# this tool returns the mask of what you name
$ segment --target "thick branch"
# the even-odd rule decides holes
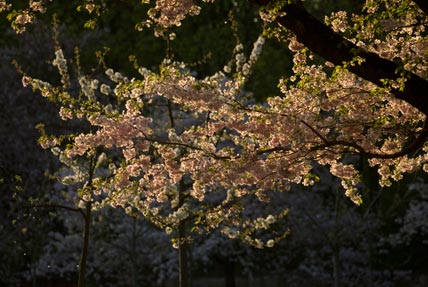
[[[428,1],[424,0],[413,0],[413,2],[417,4],[420,9],[427,15],[428,15]]]
[[[295,34],[297,40],[303,44],[314,53],[331,62],[336,65],[341,65],[345,62],[349,62],[358,56],[365,60],[359,65],[355,65],[348,67],[349,71],[379,86],[383,86],[382,80],[385,79],[397,80],[400,76],[398,71],[402,70],[402,67],[391,61],[384,59],[372,52],[368,52],[347,40],[324,24],[319,21],[306,11],[301,0],[295,3],[287,4],[282,8],[285,15],[276,19],[283,26]],[[428,115],[428,99],[425,91],[428,91],[428,82],[415,74],[406,71],[407,80],[405,86],[402,90],[398,89],[392,89],[391,91],[396,97],[405,101],[426,115]],[[263,5],[269,2],[269,0],[258,0],[257,3]],[[422,3],[420,7],[428,5]],[[416,3],[425,1],[415,1]]]

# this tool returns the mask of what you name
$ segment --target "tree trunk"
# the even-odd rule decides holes
[[[335,219],[334,236],[332,239],[333,245],[332,243],[333,255],[333,271],[334,287],[340,287],[340,253],[340,240],[339,235],[338,235],[340,231],[339,228],[339,224],[340,204],[341,194],[339,193],[339,189],[336,189],[335,215]]]
[[[79,268],[78,287],[84,287],[85,285],[85,279],[86,265],[88,253],[89,245],[89,237],[91,218],[91,212],[92,204],[90,201],[86,203],[86,207],[83,215],[84,219],[84,228],[83,243],[81,256],[80,261]]]
[[[137,266],[136,257],[138,253],[137,248],[137,219],[133,218],[132,232],[131,245],[131,254],[130,252],[131,259],[130,257],[131,265],[131,281],[132,279],[131,285],[132,287],[136,287],[138,286],[137,277],[137,271],[138,273]]]
[[[188,287],[188,263],[187,248],[188,246],[186,238],[185,221],[183,220],[184,221],[180,221],[178,228],[178,241],[179,263],[179,287]]]
[[[334,287],[340,287],[340,266],[339,249],[336,245],[333,251],[333,273]]]
[[[231,260],[228,258],[226,258],[224,266],[225,278],[225,287],[236,287],[235,276],[235,262]]]

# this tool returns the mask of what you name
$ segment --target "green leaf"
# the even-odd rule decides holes
[[[87,20],[89,21],[85,22],[84,27],[86,29],[90,29],[94,30],[96,26],[96,21],[94,20]]]

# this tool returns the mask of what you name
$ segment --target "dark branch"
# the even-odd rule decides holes
[[[309,125],[305,123],[304,124],[314,132],[323,142],[323,144],[314,146],[312,149],[315,150],[323,149],[334,146],[341,146],[351,148],[355,150],[360,154],[367,156],[368,158],[391,159],[397,158],[406,155],[418,152],[428,138],[428,116],[425,121],[423,129],[413,141],[407,145],[403,146],[403,148],[396,152],[388,154],[389,153],[376,153],[368,152],[362,147],[355,142],[351,142],[340,140],[329,140],[324,137],[317,132],[314,128]]]
[[[309,151],[319,150],[335,146],[342,146],[346,148],[349,148],[356,152],[369,158],[391,159],[403,156],[409,154],[418,152],[428,138],[428,115],[425,119],[423,128],[412,141],[405,145],[403,147],[401,150],[393,153],[378,153],[368,152],[361,146],[355,142],[348,141],[342,140],[332,140],[327,138],[317,131],[317,129],[305,121],[301,119],[299,119],[300,122],[314,133],[322,142],[321,144],[318,144],[312,147]],[[267,154],[273,152],[289,151],[287,147],[277,146],[272,148],[259,150],[256,154],[259,155]],[[242,109],[249,111],[262,113],[267,114],[273,114],[265,111],[256,110],[246,107],[242,107]],[[279,114],[282,116],[288,118],[293,117],[287,114]]]
[[[85,214],[84,214],[82,209],[59,204],[53,203],[48,203],[46,204],[37,204],[26,206],[23,207],[26,208],[45,208],[60,209],[64,209],[69,211],[78,212],[80,212],[85,218]]]
[[[417,4],[420,9],[427,15],[428,15],[428,1],[424,0],[413,0],[413,2]]]
[[[382,79],[397,80],[400,76],[401,66],[391,61],[384,59],[372,52],[368,52],[352,43],[319,21],[306,11],[301,0],[294,3],[285,5],[282,9],[286,16],[276,18],[278,22],[290,31],[294,33],[298,41],[303,44],[314,53],[331,62],[336,65],[342,65],[350,62],[358,56],[365,60],[359,65],[348,66],[349,71],[379,86],[384,86]],[[391,91],[396,97],[405,101],[426,115],[428,115],[428,99],[425,92],[428,91],[428,82],[415,74],[406,71],[407,80],[404,89],[392,89]],[[256,0],[255,2],[261,5],[265,5],[272,1],[266,0]],[[417,3],[421,2],[421,6],[427,6],[424,1],[414,1]]]

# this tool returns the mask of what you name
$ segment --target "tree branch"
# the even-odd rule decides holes
[[[428,15],[428,1],[424,0],[413,0],[414,4],[415,2],[419,8],[427,15]]]
[[[77,212],[81,213],[84,218],[85,216],[85,215],[82,209],[68,206],[60,204],[52,203],[48,203],[44,204],[37,204],[26,206],[23,207],[26,208],[47,208],[60,209],[64,209],[70,211]]]
[[[368,152],[362,147],[356,143],[352,142],[333,140],[329,140],[324,137],[320,134],[311,126],[304,122],[303,123],[315,133],[323,142],[323,144],[313,147],[314,150],[322,149],[338,145],[355,149],[359,153],[368,157],[368,158],[391,159],[397,158],[409,154],[417,152],[423,145],[428,138],[428,116],[425,120],[423,129],[413,141],[407,145],[403,146],[402,150],[392,153],[378,153]]]
[[[303,1],[297,1],[291,4],[286,4],[282,9],[285,15],[277,18],[278,23],[294,33],[298,41],[303,44],[314,53],[331,62],[336,65],[340,65],[351,62],[356,57],[360,57],[365,60],[360,64],[347,67],[349,71],[379,86],[384,86],[382,79],[396,80],[401,77],[398,71],[402,71],[402,67],[394,62],[384,59],[374,53],[366,51],[346,39],[334,31],[307,12],[303,5]],[[406,76],[407,80],[403,89],[397,88],[391,89],[391,92],[398,98],[408,103],[426,115],[428,115],[428,100],[425,91],[428,91],[428,82],[417,75],[410,72],[406,72]],[[260,5],[264,5],[268,4],[273,0],[252,0]],[[416,3],[425,9],[428,5],[424,1],[417,0]]]

